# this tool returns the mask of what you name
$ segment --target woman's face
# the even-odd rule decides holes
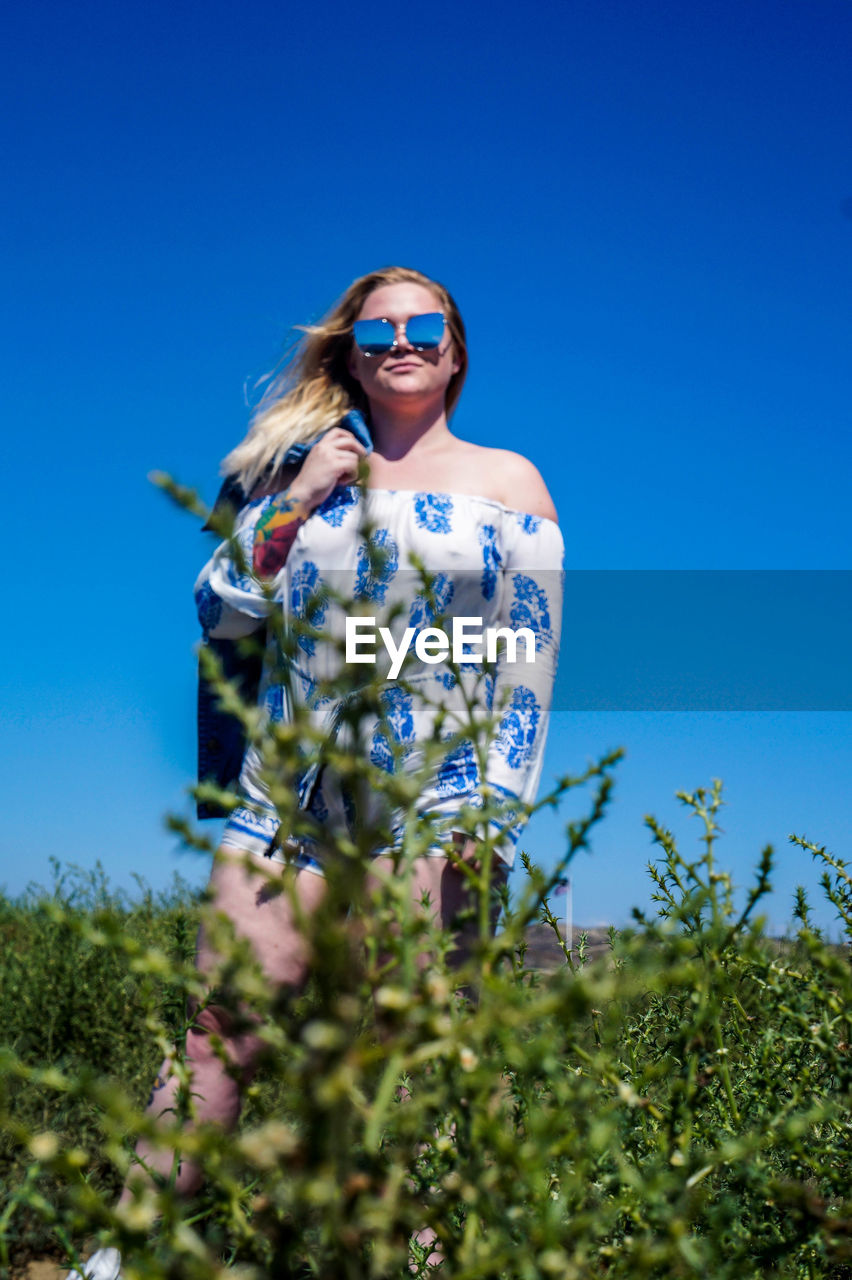
[[[356,319],[385,319],[395,326],[397,345],[384,355],[367,357],[353,344],[349,360],[349,371],[361,385],[369,401],[387,408],[413,407],[420,402],[425,409],[432,400],[443,406],[449,381],[459,368],[449,330],[445,327],[444,335],[437,349],[417,351],[409,343],[402,326],[411,316],[444,310],[442,302],[428,287],[414,282],[403,282],[381,286],[368,295]]]

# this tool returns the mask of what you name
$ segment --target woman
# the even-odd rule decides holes
[[[450,614],[530,627],[538,645],[535,667],[502,662],[493,681],[483,680],[475,660],[457,665],[428,661],[407,669],[405,685],[388,681],[384,711],[366,733],[371,760],[384,771],[424,767],[424,743],[444,734],[448,750],[436,757],[418,809],[435,833],[410,866],[414,901],[428,900],[441,923],[448,926],[469,899],[468,879],[457,862],[478,857],[469,817],[484,791],[531,801],[540,770],[558,642],[561,542],[552,501],[536,468],[518,454],[461,441],[446,422],[460,395],[467,368],[465,332],[457,307],[445,287],[414,270],[392,266],[356,280],[322,322],[311,328],[283,378],[265,395],[246,438],[224,461],[233,494],[251,496],[238,515],[234,536],[255,574],[236,561],[233,542],[221,545],[196,584],[202,625],[213,638],[245,636],[260,627],[275,608],[303,618],[319,582],[341,572],[359,598],[377,607],[402,602],[413,633]],[[213,904],[251,944],[270,981],[296,988],[306,977],[306,949],[294,915],[316,909],[325,891],[322,844],[306,835],[293,842],[281,830],[257,750],[248,749],[239,781],[245,802],[230,816],[209,884]],[[227,1013],[209,1006],[187,1038],[198,1117],[233,1126],[239,1113],[239,1086],[210,1045],[209,1032],[216,1032],[230,1060],[248,1075],[261,1045],[255,1035],[233,1032]],[[289,659],[287,695],[306,707],[321,740],[341,732],[340,705],[318,694],[327,671],[322,646],[300,639]],[[344,787],[319,755],[295,779],[303,832],[353,821]],[[482,778],[470,745],[442,729],[464,684],[504,714]],[[294,894],[261,895],[246,866],[255,859],[296,865]],[[376,819],[375,874],[391,871],[400,834],[384,811]],[[260,694],[269,716],[287,716],[281,680],[273,674],[281,654],[271,654]],[[177,1085],[165,1068],[158,1078],[149,1108],[155,1117],[173,1108]],[[497,875],[510,867],[520,824],[509,821],[495,848]],[[109,1280],[119,1271],[116,1251],[99,1251],[84,1274]],[[139,1155],[148,1167],[167,1174],[170,1156],[141,1146]],[[212,968],[216,957],[202,930],[197,960],[202,971]],[[195,1166],[182,1166],[177,1187],[192,1192],[201,1178]],[[430,591],[408,562],[412,551],[433,575]],[[333,630],[332,606],[312,618]],[[366,463],[367,485],[356,484]],[[291,461],[304,456],[295,474]]]

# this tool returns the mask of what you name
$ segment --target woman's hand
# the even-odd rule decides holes
[[[481,863],[479,857],[478,842],[465,834],[457,831],[452,832],[456,855],[464,862],[468,864],[478,873],[481,869]]]
[[[339,484],[353,483],[357,479],[359,460],[366,456],[366,450],[349,430],[335,426],[319,439],[309,451],[298,473],[287,491],[291,499],[302,504],[310,511],[323,502]]]
[[[338,485],[357,479],[359,460],[366,455],[366,450],[349,431],[343,428],[333,428],[313,445],[296,476],[287,488],[277,493],[256,526],[253,555],[253,570],[259,577],[273,578],[284,565],[299,528],[315,508],[323,502]]]

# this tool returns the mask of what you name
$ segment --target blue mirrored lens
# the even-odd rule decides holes
[[[443,313],[426,313],[410,317],[406,325],[406,335],[410,345],[419,350],[433,349],[438,347],[443,337],[445,323]]]
[[[387,319],[365,319],[355,321],[353,325],[353,335],[358,348],[366,355],[376,355],[388,352],[393,345],[395,338],[395,332],[393,327]]]

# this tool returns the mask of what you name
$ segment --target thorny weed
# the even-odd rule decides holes
[[[158,901],[148,892],[136,903],[109,891],[103,875],[57,870],[55,887],[0,902],[4,947],[0,1099],[5,1197],[0,1214],[0,1264],[4,1273],[46,1247],[74,1262],[92,1236],[119,1244],[128,1277],[298,1276],[338,1280],[426,1275],[427,1249],[412,1241],[427,1227],[435,1232],[444,1258],[439,1273],[458,1280],[614,1277],[852,1277],[850,1122],[852,982],[847,948],[830,945],[811,924],[805,894],[798,896],[796,939],[781,945],[765,937],[756,910],[769,891],[774,853],[765,848],[742,910],[717,857],[721,784],[679,796],[700,825],[700,851],[688,858],[671,832],[647,820],[662,856],[649,866],[655,914],[636,910],[633,928],[612,936],[607,958],[589,962],[583,938],[552,974],[532,972],[525,961],[527,927],[542,918],[559,934],[547,898],[605,814],[617,752],[558,782],[536,806],[555,804],[571,789],[591,788],[588,814],[567,826],[565,849],[547,874],[524,856],[525,884],[512,901],[502,892],[502,928],[492,937],[491,820],[502,815],[494,796],[467,816],[481,838],[482,867],[469,870],[477,942],[461,971],[452,966],[452,941],[410,897],[409,863],[429,837],[416,813],[417,778],[371,768],[358,737],[360,716],[381,707],[380,690],[366,681],[350,699],[350,746],[335,748],[335,766],[354,792],[380,794],[405,831],[395,876],[370,889],[365,871],[377,831],[365,821],[330,843],[327,900],[303,925],[313,958],[311,981],[301,994],[272,991],[234,930],[181,885]],[[186,1122],[194,1112],[193,1083],[181,1053],[197,1007],[214,997],[237,1017],[259,1017],[267,1052],[236,1136]],[[223,700],[263,751],[282,819],[292,830],[313,831],[293,801],[293,779],[307,752],[325,749],[296,711],[292,725],[267,726],[211,662],[207,666]],[[176,1197],[173,1173],[117,1211],[114,1200],[140,1135],[204,1168],[206,1190],[190,1204]],[[170,1055],[183,1085],[174,1116],[155,1129],[143,1114],[150,1082],[161,1056]],[[795,840],[826,867],[823,887],[852,940],[852,884],[844,862],[813,843]],[[222,961],[211,981],[195,970],[192,941],[202,913]],[[470,700],[467,722],[447,727],[474,740],[480,762],[496,723]],[[175,819],[191,848],[209,847],[197,829]],[[197,507],[194,494],[178,491],[183,506]],[[293,892],[286,871],[276,887]]]

